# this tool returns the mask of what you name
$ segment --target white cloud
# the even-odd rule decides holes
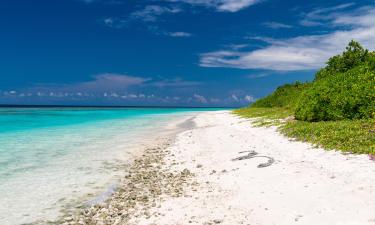
[[[152,5],[147,5],[143,8],[133,12],[129,15],[124,17],[107,17],[102,20],[102,23],[106,26],[119,29],[125,27],[130,23],[136,21],[142,21],[148,23],[153,23],[158,21],[160,17],[166,14],[176,14],[181,12],[184,10],[177,4],[169,4],[168,6]],[[203,6],[211,8],[215,8],[217,11],[228,12],[236,12],[240,10],[255,4],[264,0],[163,0],[171,3],[178,3],[180,2],[196,6]],[[178,32],[160,32],[158,27],[149,26],[148,29],[156,31],[156,33],[162,34],[173,37],[189,37],[193,35],[190,33],[180,31]],[[117,0],[80,0],[88,3],[101,2],[103,3],[120,4],[124,2]]]
[[[236,12],[246,8],[260,2],[262,0],[167,0],[165,1],[174,2],[181,2],[193,5],[203,6],[211,8],[215,8],[217,11],[226,12]]]
[[[106,17],[108,18],[104,18],[103,21],[104,25],[108,27],[115,28],[119,29],[124,27],[128,24],[129,20],[128,19],[120,18],[110,17]]]
[[[351,14],[343,14],[334,18],[333,23],[334,25],[351,26],[356,27],[354,26],[367,27],[374,27],[375,25],[375,7],[363,7]]]
[[[198,94],[194,94],[193,96],[199,103],[206,104],[208,102],[206,98],[203,96]]]
[[[221,1],[222,3],[218,6],[218,10],[221,11],[236,12],[243,9],[255,4],[260,1],[256,0],[223,0]]]
[[[123,4],[124,2],[120,0],[78,0],[87,4],[98,3],[100,3],[112,5],[116,5]]]
[[[178,3],[180,2],[196,6],[203,6],[216,9],[217,11],[226,12],[236,12],[246,8],[260,2],[261,0],[165,0],[163,1],[170,2],[174,2]],[[117,4],[125,4],[123,3],[127,1],[125,0],[79,0],[88,4],[94,3]],[[144,13],[149,14],[149,13],[153,14],[157,14],[163,11],[159,8],[149,8],[146,10],[144,10]],[[144,14],[140,10],[139,13]]]
[[[125,90],[132,86],[140,85],[150,80],[149,78],[145,78],[141,77],[131,76],[125,74],[105,73],[103,74],[99,74],[92,77],[92,80],[88,81],[80,82],[69,84],[39,84],[33,87],[29,88],[29,90],[46,91],[51,90],[63,92],[79,92],[83,91],[90,92],[118,91]]]
[[[304,26],[316,26],[325,25],[327,21],[329,21],[339,16],[342,11],[354,5],[354,3],[348,3],[344,4],[341,4],[333,7],[323,8],[318,8],[304,14],[304,18],[300,21],[300,24]]]
[[[273,39],[264,39],[269,45],[265,47],[257,50],[250,51],[230,50],[222,50],[201,54],[200,65],[204,67],[226,67],[248,69],[261,69],[283,71],[291,71],[316,69],[322,67],[327,60],[332,56],[342,52],[347,44],[353,39],[358,41],[371,50],[375,49],[375,22],[375,7],[368,7],[358,9],[351,13],[343,13],[326,16],[330,18],[330,24],[335,30],[330,33],[322,35],[314,35],[300,36],[288,39],[275,40]]]
[[[94,76],[94,80],[92,81],[84,82],[72,85],[71,84],[71,88],[74,88],[84,90],[101,90],[105,89],[112,90],[120,90],[125,89],[131,86],[138,85],[139,85],[149,80],[150,79],[139,77],[131,76],[123,74],[104,73],[106,74],[101,74]]]
[[[235,102],[239,102],[239,98],[234,94],[232,94],[231,97]]]
[[[256,99],[252,96],[250,95],[246,95],[244,98],[244,100],[250,103],[251,102],[255,102]]]
[[[248,44],[229,44],[225,46],[233,50],[238,50],[248,47]]]
[[[183,32],[167,32],[166,34],[167,36],[176,37],[191,37],[192,35],[191,33]]]
[[[158,18],[160,16],[164,14],[173,14],[181,12],[181,10],[180,8],[175,6],[171,7],[164,7],[156,5],[149,5],[147,6],[141,10],[136,11],[134,12],[130,15],[130,19],[139,20],[141,20],[145,22],[155,22]]]
[[[292,28],[293,26],[287,24],[276,22],[267,22],[263,23],[264,26],[274,29]]]
[[[176,6],[173,6],[167,7],[155,5],[148,5],[143,8],[139,10],[135,11],[128,16],[124,17],[107,17],[102,20],[102,23],[106,26],[113,28],[118,28],[118,29],[126,27],[126,26],[135,21],[141,21],[146,23],[157,22],[160,16],[167,14],[174,14],[178,13],[182,11],[183,10]],[[149,28],[150,30],[154,27],[150,26]],[[181,34],[184,32],[180,32]]]
[[[148,85],[155,86],[160,88],[171,87],[183,87],[196,86],[201,84],[200,82],[192,81],[187,81],[180,78],[175,78],[177,79],[169,79],[158,81],[153,82]]]
[[[272,73],[259,73],[257,74],[251,74],[247,76],[247,78],[252,79],[260,78],[265,77],[272,75]]]

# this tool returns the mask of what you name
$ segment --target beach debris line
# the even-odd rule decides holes
[[[240,154],[248,152],[248,154],[243,156],[240,156],[236,158],[232,159],[232,161],[238,161],[260,157],[266,158],[269,160],[265,163],[262,163],[257,166],[258,168],[262,168],[267,167],[273,164],[275,160],[274,159],[274,158],[268,156],[258,155],[258,153],[254,151],[241,151]]]
[[[56,224],[71,225],[85,224],[92,225],[103,225],[107,224],[120,225],[132,225],[137,224],[141,218],[145,219],[156,218],[162,216],[156,209],[161,207],[161,203],[168,197],[179,197],[184,196],[187,188],[196,189],[199,184],[193,179],[194,174],[186,168],[182,168],[172,171],[171,167],[167,162],[167,156],[171,155],[169,148],[171,140],[167,139],[158,144],[154,147],[147,147],[142,156],[135,159],[129,169],[127,174],[116,191],[105,202],[82,209],[72,215],[66,215],[61,220],[56,222]]]

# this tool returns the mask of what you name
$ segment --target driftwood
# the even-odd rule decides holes
[[[248,154],[243,156],[242,156],[232,159],[232,161],[238,161],[242,160],[251,159],[257,157],[261,158],[266,158],[269,160],[265,163],[262,163],[257,166],[258,168],[262,168],[267,167],[273,164],[275,160],[274,159],[274,158],[267,156],[262,156],[258,155],[258,153],[254,151],[243,151],[238,153],[243,153],[248,152]]]

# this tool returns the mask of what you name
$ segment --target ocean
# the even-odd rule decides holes
[[[136,148],[148,138],[152,138],[155,133],[161,132],[171,120],[177,119],[203,111],[219,110],[217,109],[164,108],[70,108],[66,107],[60,108],[0,108],[0,225],[29,223],[46,220],[54,220],[63,212],[78,205],[96,201],[99,195],[115,188],[116,184],[123,175],[126,167]]]

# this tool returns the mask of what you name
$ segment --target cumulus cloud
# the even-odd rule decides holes
[[[112,104],[124,105],[125,104],[148,105],[153,104],[188,106],[244,106],[256,100],[252,95],[238,94],[231,94],[226,97],[220,96],[222,97],[211,96],[208,98],[203,95],[195,94],[191,96],[161,95],[148,94],[141,92],[136,92],[108,91],[97,93],[92,93],[84,91],[79,91],[63,92],[56,90],[51,91],[47,90],[38,91],[34,93],[11,90],[0,92],[0,102],[4,103],[17,101],[22,99],[29,102],[43,102],[48,101],[56,103],[71,102],[71,101],[80,102],[84,102]]]
[[[262,39],[268,44],[266,47],[251,51],[231,50],[222,50],[201,54],[200,65],[204,67],[226,67],[248,69],[261,69],[281,71],[287,71],[310,70],[322,67],[328,58],[343,51],[343,50],[350,40],[354,39],[360,42],[367,48],[373,50],[375,47],[375,13],[375,7],[363,7],[352,12],[327,15],[330,19],[329,22],[334,30],[330,33],[322,35],[310,35],[278,40],[272,39]]]

